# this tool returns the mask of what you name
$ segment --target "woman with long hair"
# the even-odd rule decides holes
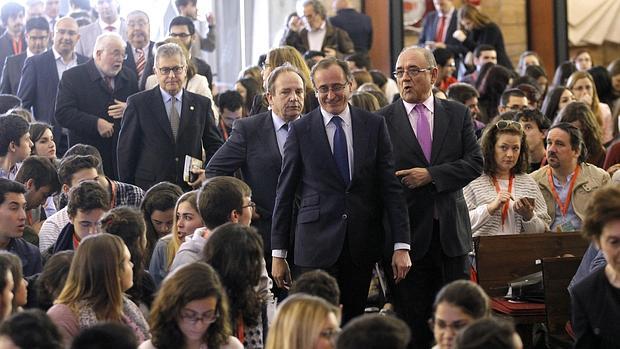
[[[144,256],[144,265],[150,265],[150,259],[158,239],[170,233],[173,224],[174,216],[174,207],[179,197],[183,194],[182,190],[178,185],[168,182],[160,182],[149,189],[145,194],[140,205],[146,225],[146,246]]]
[[[486,318],[490,316],[491,312],[490,302],[489,298],[480,286],[470,281],[464,280],[459,280],[450,283],[442,288],[437,295],[433,307],[433,316],[430,322],[436,343],[433,349],[448,349],[453,347],[455,337],[457,332],[478,319]]]
[[[132,301],[141,307],[141,309],[149,309],[153,300],[156,287],[152,277],[145,271],[144,264],[144,256],[146,244],[146,225],[142,214],[138,209],[127,206],[120,206],[112,209],[106,213],[100,220],[101,228],[101,232],[119,236],[123,241],[127,247],[131,255],[131,261],[133,265],[133,286],[126,292]]]
[[[340,331],[339,325],[340,321],[340,309],[321,298],[300,293],[289,296],[280,304],[270,328],[267,340],[266,349],[335,349],[335,339]]]
[[[0,251],[0,255],[1,255],[8,259],[10,263],[10,267],[13,278],[13,284],[14,286],[12,290],[14,296],[12,303],[12,313],[20,312],[27,303],[28,288],[28,283],[23,276],[21,259],[16,255],[10,252],[6,251]]]
[[[242,98],[243,108],[243,117],[246,117],[252,115],[251,112],[252,104],[254,100],[255,96],[260,95],[260,91],[261,87],[257,81],[251,78],[242,78],[237,80],[234,86],[234,89],[239,92]]]
[[[478,91],[480,95],[479,100],[479,105],[481,113],[479,119],[486,124],[495,118],[498,114],[498,107],[502,93],[509,84],[512,73],[505,67],[499,65],[495,65],[490,67],[484,76],[481,75],[482,81],[480,84]]]
[[[269,75],[274,69],[287,63],[291,65],[297,69],[302,77],[306,91],[304,101],[304,107],[302,113],[306,113],[312,110],[318,106],[318,102],[313,89],[310,76],[310,71],[301,54],[294,48],[290,46],[280,46],[272,49],[267,53],[262,72],[263,84],[267,83]],[[268,111],[268,102],[265,94],[255,97],[252,107],[252,115],[263,112]]]
[[[462,46],[469,52],[473,52],[478,45],[485,44],[491,45],[495,48],[497,55],[497,63],[513,71],[513,66],[506,52],[502,33],[498,25],[491,20],[489,16],[481,12],[475,7],[465,3],[458,11],[458,19],[459,17],[458,29],[453,36],[461,42]]]
[[[149,272],[158,287],[168,273],[171,265],[181,244],[185,241],[185,237],[193,234],[196,229],[205,226],[197,206],[197,191],[190,191],[179,197],[174,209],[175,214],[173,222],[172,232],[158,240],[151,259],[149,267]]]
[[[14,280],[11,269],[11,263],[10,259],[6,256],[0,254],[0,323],[6,319],[12,312],[12,305],[14,296],[13,292],[14,286]]]
[[[613,127],[615,127],[612,122],[611,111],[608,105],[600,102],[595,83],[592,76],[588,72],[578,71],[572,74],[568,79],[567,86],[572,92],[577,100],[583,102],[588,105],[594,114],[602,132],[602,143],[607,144],[613,140]]]
[[[259,284],[263,266],[263,245],[261,237],[254,228],[240,224],[228,223],[219,227],[213,231],[204,249],[204,260],[212,266],[217,271],[226,290],[231,307],[230,319],[235,336],[243,343],[245,348],[263,348],[264,341],[263,336],[266,331],[266,318],[263,314],[263,301],[255,286]]]
[[[567,122],[581,130],[583,136],[583,140],[587,150],[587,157],[586,162],[602,168],[605,160],[606,152],[602,142],[602,132],[594,114],[590,108],[584,102],[576,101],[568,104],[560,113],[558,117],[560,122]]]
[[[542,103],[541,111],[543,114],[550,122],[557,123],[557,117],[560,111],[567,105],[571,102],[576,100],[571,90],[564,86],[560,85],[561,86],[556,86],[549,90]]]
[[[49,260],[45,264],[42,271],[35,280],[34,284],[31,290],[35,297],[33,306],[46,311],[53,306],[53,302],[58,296],[62,290],[66,281],[71,265],[74,254],[74,250],[68,250],[59,252],[51,256]]]
[[[34,122],[30,124],[29,132],[31,140],[34,145],[32,149],[31,155],[37,155],[45,157],[55,161],[57,157],[56,156],[56,146],[51,126],[45,123],[39,122]]]
[[[481,139],[481,146],[484,159],[483,174],[465,187],[463,192],[469,211],[473,236],[530,233],[543,233],[548,227],[551,222],[542,193],[534,180],[527,174],[528,158],[528,152],[525,132],[519,122],[508,120],[500,120],[494,125],[490,125],[484,133]]]
[[[149,321],[151,329],[152,340],[144,342],[138,349],[240,349],[244,347],[233,335],[229,320],[229,307],[226,293],[215,270],[206,263],[196,262],[181,267],[165,280],[154,302]]]
[[[58,327],[63,337],[63,343],[68,344],[83,329],[104,322],[114,322],[123,323],[131,328],[140,341],[144,341],[149,338],[148,325],[140,309],[124,293],[133,286],[133,273],[130,252],[120,237],[103,233],[89,236],[81,241],[77,249],[64,287],[54,304],[48,311],[48,315]]]

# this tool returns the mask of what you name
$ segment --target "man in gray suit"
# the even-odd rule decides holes
[[[98,0],[96,2],[95,9],[99,15],[99,19],[91,24],[81,27],[79,32],[80,38],[76,47],[76,52],[87,57],[91,57],[96,40],[98,36],[105,32],[113,32],[119,34],[125,42],[127,39],[127,26],[125,20],[119,17],[119,5],[117,0]]]
[[[468,211],[461,189],[482,173],[482,155],[476,139],[468,108],[460,103],[434,98],[432,89],[439,71],[431,51],[423,48],[413,47],[404,50],[398,57],[395,74],[402,98],[377,112],[384,116],[393,146],[396,174],[401,179],[408,208],[411,233],[411,257],[413,264],[411,271],[403,281],[393,286],[393,296],[396,311],[412,328],[412,348],[429,348],[432,340],[432,334],[427,325],[435,295],[443,285],[454,280],[468,278],[467,255],[471,248],[471,230]]]

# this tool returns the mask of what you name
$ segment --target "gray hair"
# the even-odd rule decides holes
[[[267,88],[269,93],[273,94],[275,91],[275,83],[279,75],[284,73],[289,72],[293,73],[299,76],[302,81],[302,85],[305,90],[305,85],[303,77],[297,68],[293,66],[288,62],[284,64],[274,69],[269,75],[267,81]]]
[[[323,4],[318,0],[305,0],[303,3],[303,7],[310,6],[312,6],[315,13],[320,16],[323,20],[326,20],[326,10]]]
[[[424,56],[425,60],[429,67],[433,68],[437,66],[437,64],[434,56],[431,50],[418,46],[408,46],[410,47],[406,47],[400,52],[399,57],[399,59],[401,55],[407,51],[412,51],[420,53]]]
[[[131,16],[135,15],[139,15],[144,16],[147,20],[147,22],[150,22],[150,20],[147,13],[143,11],[139,10],[135,10],[130,12],[126,15],[126,18],[128,18]]]
[[[112,32],[107,32],[98,36],[95,43],[93,50],[92,56],[95,57],[97,52],[105,49],[109,43],[115,41],[121,45],[124,51],[126,47],[126,43],[119,34]]]
[[[167,43],[157,47],[157,48],[154,60],[154,67],[157,67],[158,60],[162,57],[167,57],[165,58],[173,57],[178,55],[182,61],[185,66],[187,61],[182,48],[178,44],[172,43]]]

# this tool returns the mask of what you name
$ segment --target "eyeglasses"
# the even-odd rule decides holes
[[[321,331],[319,335],[333,343],[334,343],[341,332],[341,328],[331,328],[333,329],[328,329]]]
[[[136,21],[128,21],[127,24],[128,27],[144,27],[149,24],[148,23],[148,22],[144,20],[138,20]]]
[[[256,203],[255,203],[251,201],[246,205],[241,207],[242,209],[245,208],[249,207],[253,210],[257,209],[256,208]]]
[[[159,72],[163,75],[169,75],[171,71],[174,75],[178,75],[182,73],[184,71],[185,67],[186,66],[175,66],[173,67],[162,67],[158,68]]]
[[[429,326],[431,327],[431,331],[434,327],[436,327],[441,330],[451,329],[455,332],[456,332],[462,329],[466,326],[468,325],[468,321],[464,320],[458,320],[451,323],[447,323],[446,321],[438,319],[436,320],[430,319],[429,322]]]
[[[180,314],[181,319],[193,325],[195,325],[200,321],[205,324],[209,324],[215,322],[219,317],[219,312],[215,311],[209,311],[204,313],[200,315],[193,311],[185,311]]]
[[[435,68],[433,67],[421,68],[415,67],[410,67],[405,70],[403,69],[399,69],[393,72],[394,76],[399,79],[403,77],[405,73],[410,77],[412,78],[423,72],[429,71],[433,71],[431,70]]]
[[[188,37],[192,35],[188,33],[169,33],[169,35],[170,37],[181,38],[183,39]]]
[[[343,91],[349,83],[350,82],[347,82],[343,84],[334,84],[330,86],[321,86],[317,88],[317,91],[322,94],[327,94],[330,90],[335,93],[338,93]]]
[[[30,36],[28,37],[30,41],[44,41],[48,40],[48,36]]]
[[[60,35],[65,35],[74,36],[78,34],[78,32],[73,30],[59,29],[58,30],[57,28],[56,33]]]
[[[511,128],[517,129],[518,131],[522,131],[522,126],[519,122],[510,120],[500,120],[494,125],[496,126],[498,130],[502,130],[506,129]]]

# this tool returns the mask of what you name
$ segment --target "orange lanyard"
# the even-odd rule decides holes
[[[504,225],[506,219],[508,214],[509,204],[509,200],[507,200],[504,204],[502,209],[502,213],[501,217],[502,225]],[[492,180],[495,187],[496,192],[498,193],[502,190],[501,189],[497,180],[494,176],[491,176]],[[509,178],[508,190],[506,190],[510,193],[512,191],[514,176],[512,173]]]
[[[23,44],[21,36],[17,39],[13,39],[12,41],[13,51],[15,55],[19,54],[21,53],[23,48]]]
[[[111,201],[110,208],[114,208],[116,203],[116,194],[117,190],[116,185],[113,181],[109,180],[111,191]]]
[[[548,179],[551,190],[555,200],[559,207],[563,216],[565,216],[568,210],[570,204],[575,183],[580,171],[580,166],[577,166],[571,179],[569,186],[567,197],[565,202],[562,202],[555,188],[553,180],[551,168],[548,168],[547,175],[548,173]]]

